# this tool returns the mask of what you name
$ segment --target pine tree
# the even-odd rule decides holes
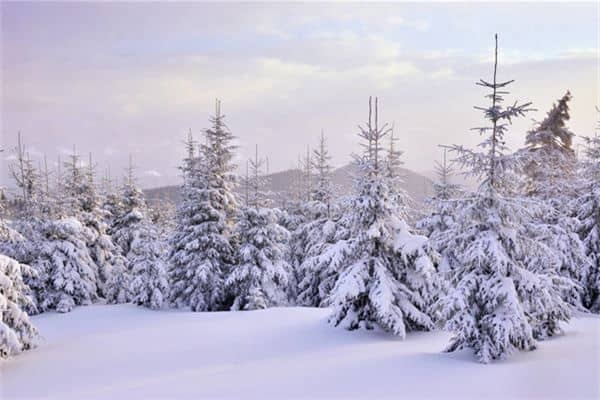
[[[64,217],[53,220],[47,221],[42,230],[43,238],[40,244],[40,251],[39,258],[35,261],[34,266],[39,274],[45,278],[44,292],[38,299],[40,310],[55,309],[59,312],[69,312],[77,305],[88,305],[97,299],[97,292],[95,270],[95,265],[86,246],[86,234],[90,233],[75,217]]]
[[[433,328],[433,322],[428,313],[428,307],[435,298],[433,284],[436,272],[432,259],[433,253],[429,247],[426,238],[412,233],[406,222],[399,217],[401,211],[393,196],[390,186],[392,182],[385,174],[386,160],[381,157],[382,140],[391,131],[387,124],[379,125],[377,99],[373,116],[371,98],[369,104],[369,118],[366,128],[362,128],[359,135],[363,141],[363,154],[356,159],[361,172],[356,182],[356,194],[352,201],[350,239],[335,244],[336,254],[342,254],[341,272],[331,295],[333,311],[330,322],[350,330],[361,328],[372,329],[375,325],[403,338],[409,331]]]
[[[306,205],[306,216],[308,220],[298,230],[305,239],[305,246],[300,250],[303,256],[303,260],[299,267],[298,303],[307,306],[326,306],[330,292],[337,279],[339,267],[329,255],[329,250],[339,241],[345,238],[346,231],[340,222],[341,218],[339,211],[333,202],[333,192],[331,180],[331,173],[330,156],[327,149],[324,134],[322,133],[318,148],[313,151],[313,167],[316,172],[316,181],[313,189],[312,200]]]
[[[446,255],[446,257],[442,257],[443,263],[440,267],[440,271],[446,272],[450,269],[454,259],[451,248],[445,248],[439,238],[441,234],[454,225],[454,216],[457,212],[455,199],[459,197],[463,194],[459,185],[453,184],[450,179],[455,172],[447,160],[447,149],[444,149],[443,159],[441,163],[436,161],[435,166],[435,170],[438,178],[434,185],[434,195],[426,201],[426,205],[430,211],[427,215],[420,220],[417,224],[417,228],[426,236],[430,239],[432,245],[439,254]]]
[[[568,185],[573,179],[576,167],[576,155],[572,148],[573,134],[565,124],[570,119],[568,103],[573,97],[568,91],[552,108],[548,113],[545,119],[526,135],[526,148],[522,150],[520,155],[524,158],[524,171],[527,178],[526,191],[528,195],[553,201],[553,206],[560,207],[567,191],[572,192],[572,188]]]
[[[134,243],[140,235],[140,231],[144,231],[148,222],[148,209],[142,192],[136,184],[134,174],[134,170],[130,156],[130,161],[125,180],[121,191],[120,212],[115,219],[113,226],[110,231],[114,242],[120,251],[121,257],[124,257],[124,262],[114,265],[106,283],[106,297],[109,303],[123,303],[131,300],[131,295],[130,290],[132,269],[132,260],[138,256],[139,250],[134,248]]]
[[[581,162],[581,178],[579,186],[579,196],[574,199],[570,206],[573,212],[580,222],[577,230],[585,250],[592,264],[585,283],[585,289],[584,306],[593,312],[600,313],[600,135],[592,138],[585,138],[587,143],[586,154],[586,159]]]
[[[90,230],[91,240],[88,244],[88,248],[92,259],[96,265],[98,292],[100,296],[105,296],[105,285],[111,274],[113,269],[119,270],[122,269],[126,261],[120,250],[113,241],[109,233],[109,227],[106,222],[111,217],[105,216],[105,210],[102,206],[102,197],[98,194],[94,179],[94,170],[91,153],[89,159],[88,169],[84,175],[84,179],[80,184],[80,203],[79,218],[85,227]]]
[[[250,161],[251,178],[249,182],[250,186],[249,203],[240,210],[235,230],[236,235],[239,241],[238,263],[227,276],[225,283],[227,292],[233,299],[232,310],[249,310],[262,309],[286,303],[286,290],[288,286],[289,267],[284,257],[285,245],[289,235],[288,231],[278,224],[276,212],[265,206],[268,201],[263,191],[264,181],[262,169],[266,161],[258,159],[257,149],[255,159]]]
[[[223,277],[235,262],[235,253],[231,228],[237,205],[233,192],[235,181],[233,174],[234,138],[224,123],[225,116],[221,114],[220,102],[217,102],[216,113],[211,119],[212,127],[205,131],[206,144],[201,145],[200,154],[196,157],[189,153],[182,167],[184,178],[184,184],[182,188],[182,201],[177,212],[174,234],[170,241],[171,245],[169,259],[170,301],[179,307],[189,307],[194,311],[212,311],[230,307],[232,299],[225,299],[223,288]],[[187,148],[193,150],[193,144],[188,143]]]
[[[542,202],[542,207],[536,218],[535,224],[531,227],[531,231],[538,239],[557,251],[560,261],[559,273],[574,282],[574,286],[563,294],[564,299],[577,308],[583,308],[584,289],[590,272],[591,263],[585,253],[585,248],[577,234],[577,220],[568,215],[569,210],[567,206],[575,195],[574,185],[577,161],[572,145],[573,134],[565,124],[570,119],[568,104],[572,96],[568,91],[548,113],[546,118],[534,129],[528,132],[526,138],[526,147],[518,152],[524,163],[523,171],[526,178],[525,194]]]
[[[163,252],[159,242],[158,234],[149,221],[145,220],[140,225],[131,243],[130,253],[128,255],[128,269],[131,271],[132,279],[130,287],[131,299],[135,304],[144,306],[153,309],[158,309],[162,308],[168,296],[168,283],[166,269],[163,259]]]
[[[401,170],[403,163],[401,159],[403,152],[396,147],[396,143],[399,139],[394,136],[394,127],[392,126],[388,135],[389,140],[383,167],[384,176],[388,182],[390,193],[390,197],[395,204],[400,217],[405,220],[409,219],[409,214],[411,199],[407,192],[402,188],[403,180]]]
[[[483,179],[478,191],[457,201],[455,223],[441,235],[442,244],[452,249],[457,263],[449,274],[451,288],[448,293],[440,298],[434,307],[446,329],[455,333],[447,352],[471,347],[481,362],[487,363],[506,356],[515,350],[532,351],[536,346],[535,339],[558,333],[559,322],[569,320],[570,309],[560,296],[564,286],[571,284],[556,274],[556,258],[551,249],[534,239],[524,227],[532,218],[530,210],[535,207],[535,202],[514,196],[515,173],[520,167],[519,159],[508,152],[504,142],[508,126],[513,119],[522,116],[529,110],[530,103],[502,106],[505,89],[512,81],[497,82],[497,35],[493,82],[480,80],[479,85],[491,90],[489,107],[477,107],[492,124],[475,130],[486,137],[479,152],[455,145],[450,148],[457,153],[457,161],[474,176]]]
[[[0,359],[9,357],[23,351],[35,347],[38,335],[37,329],[32,324],[23,308],[31,308],[34,306],[29,294],[29,289],[23,282],[22,275],[30,273],[29,267],[19,263],[13,259],[0,254]]]
[[[14,259],[22,264],[31,265],[33,273],[23,276],[24,283],[32,289],[32,307],[28,304],[24,305],[27,312],[32,314],[45,310],[37,305],[42,300],[45,292],[44,271],[36,271],[36,262],[40,255],[40,244],[44,239],[42,233],[44,229],[45,219],[53,216],[53,200],[47,184],[45,192],[42,188],[40,172],[36,169],[33,162],[29,156],[19,134],[17,147],[15,149],[15,161],[8,166],[20,194],[17,200],[17,208],[14,217],[12,228],[3,223],[4,228],[0,228],[0,252]]]
[[[108,170],[107,175],[103,178],[102,193],[102,199],[101,204],[102,214],[104,218],[104,222],[108,228],[107,232],[112,239],[112,229],[115,224],[115,220],[122,211],[121,199],[118,193],[118,191],[113,188],[113,182],[110,176],[110,170]]]
[[[37,257],[36,250],[36,244],[39,239],[40,226],[42,222],[42,202],[43,196],[40,183],[40,176],[26,150],[19,131],[18,138],[18,144],[14,151],[16,160],[8,166],[15,183],[21,194],[17,199],[17,208],[15,215],[14,229],[5,230],[3,243],[4,253],[24,264],[29,264]]]

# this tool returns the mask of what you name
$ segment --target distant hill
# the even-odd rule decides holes
[[[427,177],[407,169],[401,169],[404,181],[403,187],[417,203],[422,203],[424,199],[432,193],[432,180]],[[294,192],[294,184],[299,181],[300,171],[296,169],[292,169],[270,174],[267,177],[269,182],[268,187],[269,191],[282,195]],[[350,164],[336,169],[332,173],[332,181],[337,193],[340,195],[350,194],[353,189],[353,174],[357,172],[355,164]],[[143,190],[150,203],[162,200],[168,200],[175,203],[179,202],[180,192],[180,186],[174,185]]]

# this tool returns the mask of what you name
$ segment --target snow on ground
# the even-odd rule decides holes
[[[404,342],[381,332],[351,332],[330,327],[326,322],[328,309],[282,308],[250,312],[196,313],[177,311],[152,311],[129,305],[78,307],[69,314],[48,313],[32,318],[45,338],[39,347],[0,364],[0,399],[17,399],[291,399],[295,398],[326,399],[528,399],[600,399],[600,317],[583,315],[571,322],[564,336],[541,343],[537,351],[518,354],[506,361],[485,365],[477,363],[469,352],[453,354],[441,353],[449,338],[448,334],[438,332],[410,334]]]

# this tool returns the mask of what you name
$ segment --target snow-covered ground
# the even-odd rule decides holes
[[[441,352],[448,340],[448,335],[440,332],[410,334],[404,342],[381,332],[351,332],[330,327],[326,322],[328,309],[282,308],[250,312],[198,313],[174,311],[150,311],[130,305],[78,307],[69,314],[48,313],[32,318],[44,337],[39,347],[0,364],[0,396],[1,400],[18,399],[265,399],[305,398],[310,399],[492,399],[600,399],[600,317],[581,315],[570,323],[564,336],[543,342],[535,352],[517,354],[506,361],[486,365],[478,364],[470,353],[447,354]]]

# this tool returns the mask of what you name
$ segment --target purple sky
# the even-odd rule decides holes
[[[269,156],[272,171],[290,168],[307,145],[315,145],[321,129],[326,131],[335,165],[343,165],[356,149],[356,125],[365,121],[368,95],[379,95],[383,119],[395,122],[407,167],[417,171],[429,170],[440,152],[437,143],[477,144],[479,138],[468,129],[481,124],[481,117],[471,106],[485,103],[483,90],[473,84],[480,78],[490,78],[493,33],[500,33],[500,79],[516,79],[510,98],[532,101],[539,110],[530,117],[539,121],[554,101],[570,89],[573,94],[571,128],[576,134],[592,135],[596,117],[594,107],[598,100],[598,4],[393,4],[371,5],[204,3],[101,4],[87,3],[5,3],[0,4],[2,15],[2,136],[3,156],[0,183],[11,186],[6,167],[20,129],[32,157],[39,159],[45,152],[53,163],[59,153],[69,152],[73,145],[84,155],[91,151],[102,174],[110,164],[113,175],[120,175],[131,152],[144,187],[177,182],[177,167],[183,152],[181,142],[190,127],[196,135],[206,126],[216,97],[221,98],[231,131],[239,137],[241,164],[257,142],[261,152]],[[520,146],[532,120],[517,123],[508,138],[512,148]]]

